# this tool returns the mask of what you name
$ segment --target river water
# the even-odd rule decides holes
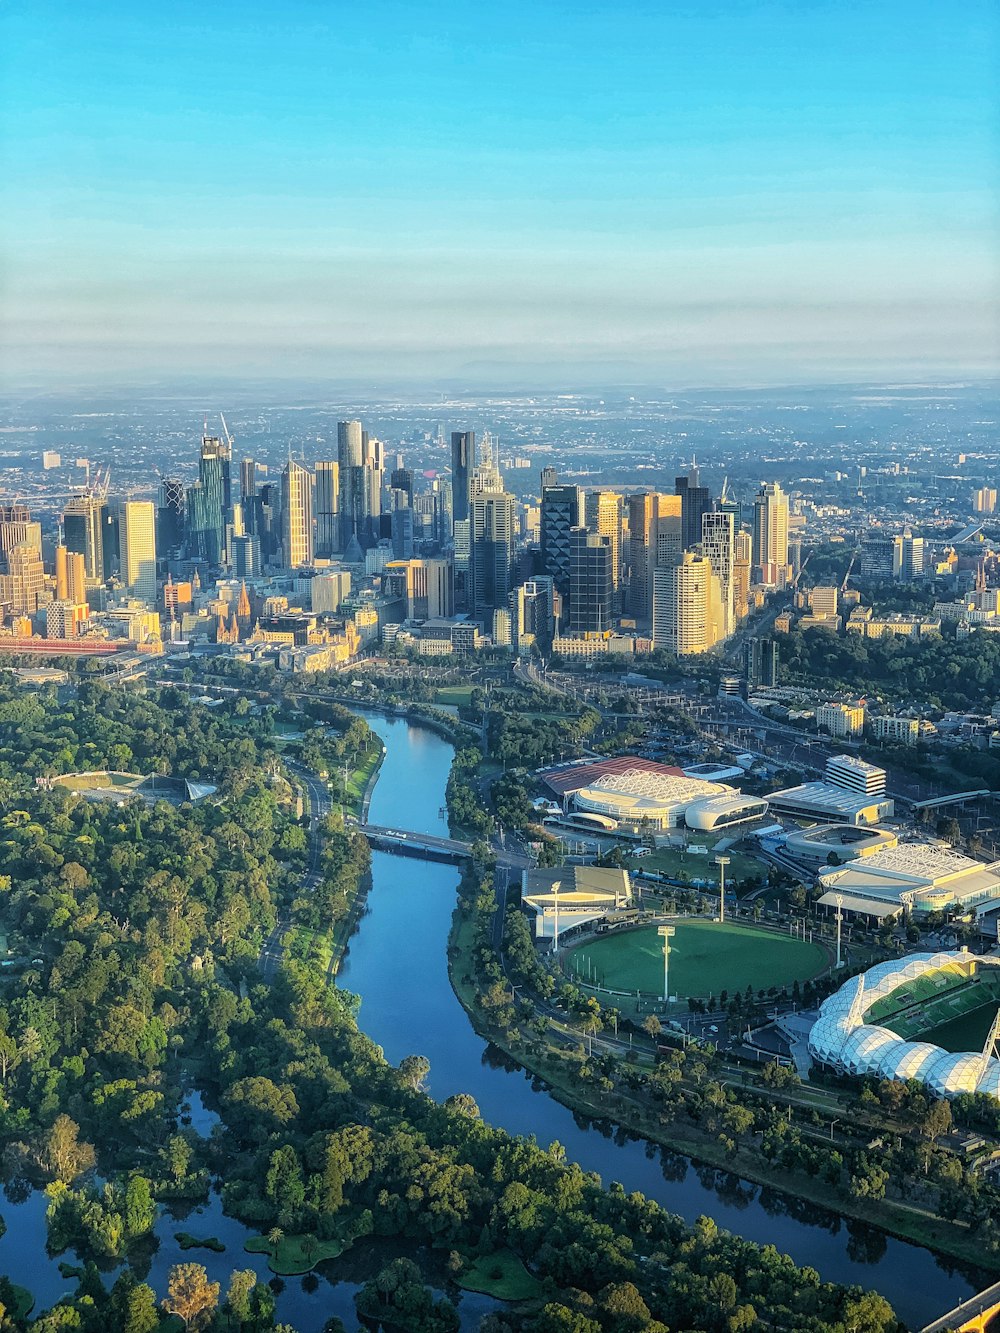
[[[369,901],[340,973],[339,984],[361,996],[360,1024],[394,1064],[408,1054],[424,1054],[431,1063],[429,1090],[438,1100],[458,1091],[472,1094],[487,1121],[547,1144],[557,1139],[584,1169],[643,1192],[690,1221],[704,1213],[729,1230],[761,1244],[770,1243],[828,1279],[879,1289],[908,1324],[919,1327],[977,1290],[972,1281],[928,1252],[714,1170],[698,1168],[681,1156],[580,1121],[476,1035],[449,984],[446,948],[459,873],[453,866],[374,853]],[[371,823],[448,836],[443,808],[452,747],[435,734],[401,720],[365,715],[388,749],[370,807]],[[185,1261],[201,1262],[225,1291],[234,1268],[253,1268],[265,1281],[269,1276],[263,1256],[246,1254],[242,1245],[255,1232],[223,1213],[218,1192],[186,1216],[162,1213],[155,1230],[156,1246],[143,1275],[162,1297],[171,1265]],[[75,1280],[60,1275],[58,1262],[77,1262],[72,1252],[53,1258],[45,1252],[45,1196],[38,1191],[0,1203],[8,1231],[0,1240],[0,1271],[33,1290],[37,1313],[75,1289]],[[278,1298],[278,1317],[303,1333],[319,1333],[326,1319],[337,1314],[349,1328],[357,1326],[353,1297],[368,1273],[358,1270],[358,1255],[350,1254],[319,1269],[319,1279],[288,1279]],[[497,1306],[490,1298],[466,1292],[458,1306],[464,1333],[473,1333],[481,1316]],[[174,1235],[183,1229],[200,1238],[217,1237],[227,1247],[221,1255],[204,1249],[181,1252]],[[190,1096],[191,1125],[207,1137],[218,1118],[195,1091]]]
[[[517,1134],[534,1135],[543,1145],[557,1139],[584,1169],[642,1192],[688,1220],[708,1214],[722,1227],[761,1244],[772,1244],[827,1279],[880,1290],[906,1322],[919,1327],[971,1295],[981,1285],[926,1250],[709,1168],[699,1168],[680,1156],[579,1120],[519,1070],[512,1070],[475,1032],[451,988],[447,970],[446,946],[459,872],[450,865],[373,853],[373,883],[367,910],[340,971],[339,984],[361,996],[360,1025],[394,1064],[408,1054],[422,1054],[430,1060],[429,1091],[438,1100],[460,1091],[474,1096],[486,1120]],[[400,720],[372,714],[365,717],[388,747],[369,813],[373,824],[448,836],[447,822],[442,810],[453,747],[434,734]]]

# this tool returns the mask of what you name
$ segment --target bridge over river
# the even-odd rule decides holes
[[[402,830],[366,823],[358,823],[357,830],[366,836],[373,847],[400,855],[413,856],[431,860],[461,861],[472,856],[472,844],[461,840],[408,830]],[[534,864],[529,856],[494,846],[492,850],[499,865],[515,869],[529,868]]]

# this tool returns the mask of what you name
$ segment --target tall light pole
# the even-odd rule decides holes
[[[725,902],[724,898],[725,890],[725,867],[730,864],[730,857],[722,855],[715,857],[716,864],[719,866],[720,874],[720,923],[723,923],[725,919]]]
[[[663,998],[665,1004],[669,1001],[669,971],[670,939],[675,933],[675,928],[671,926],[660,926],[657,933],[663,940],[664,972],[664,983]]]
[[[836,918],[837,931],[836,936],[836,969],[840,969],[842,965],[841,946],[842,916],[843,894],[838,892],[836,896],[837,909]]]
[[[559,938],[558,897],[561,886],[561,881],[555,881],[552,886],[552,890],[554,902],[554,938],[553,953],[558,954]]]

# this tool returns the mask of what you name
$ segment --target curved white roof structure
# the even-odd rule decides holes
[[[880,964],[849,980],[823,1003],[807,1041],[814,1060],[853,1075],[870,1075],[897,1081],[918,1080],[934,1095],[948,1098],[977,1091],[1000,1098],[1000,1062],[992,1053],[995,1025],[983,1051],[952,1053],[928,1042],[908,1041],[890,1029],[868,1021],[871,1011],[901,987],[924,976],[945,971],[972,976],[979,967],[1000,967],[1000,959],[974,958],[966,952],[919,953]]]

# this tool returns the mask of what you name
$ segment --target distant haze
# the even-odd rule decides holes
[[[0,387],[184,375],[445,380],[483,385],[649,381],[706,384],[996,374],[1000,349],[999,10],[984,0],[830,0],[492,4],[302,2],[91,6],[45,0],[9,0],[0,10]]]

